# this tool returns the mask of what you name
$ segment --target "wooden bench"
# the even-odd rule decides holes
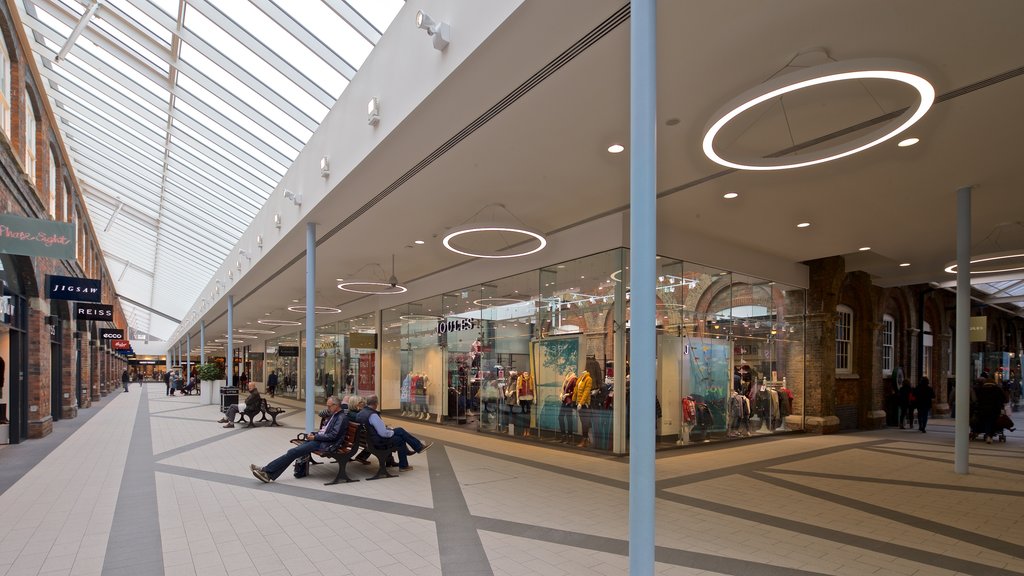
[[[311,455],[333,459],[338,465],[338,470],[334,479],[324,485],[332,485],[344,482],[348,483],[360,481],[349,477],[346,470],[347,464],[363,449],[367,449],[372,455],[377,457],[379,466],[378,471],[369,480],[396,476],[387,471],[387,464],[391,449],[377,449],[367,445],[367,430],[374,430],[369,426],[364,426],[350,420],[343,440],[334,444],[333,449],[314,451]],[[305,434],[301,434],[296,438],[290,441],[294,444],[299,445],[305,442]],[[309,464],[320,464],[311,459]]]

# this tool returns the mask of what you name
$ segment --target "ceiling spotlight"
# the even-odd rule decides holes
[[[919,138],[914,137],[908,138],[903,140],[898,143],[898,147],[907,147],[915,145],[919,142]]]
[[[421,240],[416,240],[415,239],[414,244],[421,245],[425,244],[425,242]]]
[[[428,15],[421,10],[416,12],[415,21],[417,27],[425,30],[432,39],[433,47],[440,51],[445,50],[449,44],[451,34],[449,25],[444,22],[436,22]]]
[[[723,198],[728,199],[733,199],[738,197],[738,193],[734,192],[729,192],[725,194],[724,193]]]
[[[617,144],[613,144],[607,148],[607,152],[614,154],[618,154],[624,151],[624,146]]]
[[[810,223],[808,222],[800,222],[802,223],[798,223],[797,226],[799,228],[805,228],[810,226]]]
[[[907,262],[905,262],[898,265],[901,267],[907,267],[911,266],[911,263]]]
[[[327,156],[323,156],[320,161],[320,173],[321,177],[326,179],[330,174],[329,160]]]
[[[302,202],[302,193],[296,193],[290,190],[285,189],[283,193],[284,197],[292,202],[296,206],[301,206]]]
[[[376,126],[379,124],[380,116],[380,105],[378,97],[373,97],[368,101],[367,108],[367,120],[369,125]]]
[[[863,246],[865,247],[861,247],[857,250],[864,252],[862,251],[867,251],[871,250],[871,247],[867,246]]]

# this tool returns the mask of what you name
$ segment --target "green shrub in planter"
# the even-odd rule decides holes
[[[224,370],[219,364],[213,363],[208,363],[206,364],[202,364],[197,367],[197,374],[200,381],[209,381],[220,380],[224,378]]]

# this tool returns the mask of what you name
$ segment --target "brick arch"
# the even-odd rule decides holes
[[[19,255],[5,255],[0,255],[3,260],[3,265],[6,278],[9,284],[13,285],[14,291],[27,298],[40,297],[40,289],[31,257]]]

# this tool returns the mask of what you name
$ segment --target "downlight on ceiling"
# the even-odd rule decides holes
[[[624,147],[620,144],[613,144],[607,148],[607,152],[614,154],[618,154],[624,151]]]
[[[728,192],[723,195],[724,200],[725,199],[733,199],[738,198],[739,194],[735,192]]]
[[[860,59],[827,63],[776,77],[739,95],[724,106],[713,116],[706,130],[702,145],[707,157],[720,165],[743,170],[780,170],[803,167],[827,162],[855,154],[893,138],[907,129],[923,117],[935,101],[934,87],[916,71],[916,66],[909,62],[891,59]],[[919,95],[918,101],[897,117],[860,137],[829,148],[779,157],[738,157],[732,160],[722,157],[715,149],[715,139],[727,124],[745,112],[763,103],[788,93],[819,85],[840,81],[882,79],[904,83],[915,89]]]
[[[1024,270],[1024,251],[1018,250],[999,252],[979,255],[970,260],[971,267],[970,274],[989,274],[1015,272]],[[958,264],[954,261],[947,264],[944,270],[949,273],[957,273]]]
[[[914,137],[908,138],[903,140],[898,143],[898,147],[908,147],[912,146],[916,144],[920,141],[919,138]]]

